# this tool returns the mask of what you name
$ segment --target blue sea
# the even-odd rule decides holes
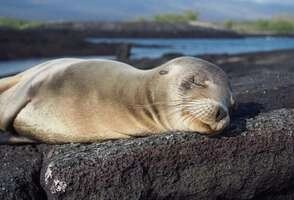
[[[187,55],[216,54],[221,54],[225,53],[230,54],[246,53],[251,52],[268,51],[277,50],[294,49],[294,38],[278,37],[249,37],[251,38],[229,39],[128,39],[120,38],[122,39],[98,38],[88,38],[87,41],[93,43],[106,42],[119,43],[123,42],[127,43],[138,44],[131,51],[131,58],[141,58],[145,57],[154,58],[159,57],[166,53],[181,53]],[[50,58],[33,58],[35,59],[30,59],[6,61],[0,61],[0,76],[2,76],[22,71],[49,59]],[[92,56],[90,57],[80,57],[83,58],[102,58],[99,56]],[[114,59],[116,58],[109,56],[111,57],[101,57],[103,58]],[[149,47],[142,47],[147,46]]]
[[[150,46],[154,45],[158,46],[162,46],[161,48],[153,47],[143,48],[145,47],[136,47],[132,48],[131,55],[132,58],[140,58],[147,57],[152,58],[161,56],[163,54],[172,52],[175,53],[181,53],[187,55],[215,54],[221,54],[225,53],[229,54],[246,53],[250,52],[267,51],[287,49],[294,49],[294,38],[272,37],[249,37],[251,38],[229,39],[118,39],[96,38],[88,38],[87,40],[93,43],[108,42],[117,43],[122,42]]]

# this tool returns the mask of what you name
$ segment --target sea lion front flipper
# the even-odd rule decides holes
[[[1,93],[7,90],[15,85],[20,81],[22,76],[20,75],[14,75],[16,76],[11,76],[3,78],[0,79],[0,93]]]
[[[31,101],[32,90],[34,89],[36,84],[32,83],[31,80],[19,80],[16,84],[11,87],[0,94],[0,129],[6,131],[13,130],[12,123],[13,125],[13,121],[17,115],[20,111],[22,109]]]

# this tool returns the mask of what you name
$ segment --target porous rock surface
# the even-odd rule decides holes
[[[280,191],[289,187],[289,183],[294,180],[294,156],[293,145],[294,133],[292,129],[294,125],[294,109],[282,109],[259,115],[244,122],[243,131],[237,136],[223,135],[222,137],[210,138],[193,134],[176,133],[129,140],[124,140],[87,145],[67,145],[55,146],[50,153],[44,160],[41,176],[41,183],[50,199],[179,199],[249,199],[266,192]],[[235,126],[243,126],[241,123]]]
[[[231,126],[220,136],[210,138],[192,133],[169,133],[159,136],[154,136],[129,140],[110,141],[98,144],[36,145],[0,146],[0,199],[294,199],[294,131],[294,75],[292,58],[293,52],[285,59],[279,60],[280,54],[271,60],[266,59],[266,55],[247,61],[247,56],[240,56],[240,62],[230,64],[229,58],[221,65],[229,75],[236,95],[239,102],[236,111],[233,112]],[[276,56],[271,54],[269,58]],[[236,71],[235,65],[239,67]]]
[[[35,200],[42,199],[46,199],[46,196],[43,190],[40,186],[39,181],[40,167],[42,163],[41,154],[35,146],[25,145],[27,146],[15,146],[1,145],[0,148],[0,199],[6,200],[14,199]]]

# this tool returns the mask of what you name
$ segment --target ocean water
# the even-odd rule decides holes
[[[34,66],[43,62],[53,59],[57,59],[57,56],[56,58],[38,58],[26,59],[14,60],[4,61],[0,61],[0,77],[2,77],[17,73],[21,72]],[[95,59],[99,58],[108,59],[115,59],[115,57],[113,56],[85,56],[83,57],[74,57],[76,58]],[[58,57],[58,58],[62,58],[63,57]]]
[[[150,57],[152,58],[161,56],[163,54],[172,52],[175,53],[181,53],[187,55],[214,54],[220,54],[225,53],[232,54],[252,52],[265,51],[279,50],[286,49],[294,49],[294,38],[278,37],[253,37],[249,38],[227,39],[118,39],[96,38],[89,38],[86,40],[93,43],[106,42],[121,42],[130,43],[149,46],[148,48],[138,47],[133,47],[131,53],[132,58],[137,58]],[[152,45],[161,46],[160,48],[156,47],[152,47]]]
[[[113,42],[111,43],[123,42],[127,43],[138,44],[138,46],[133,47],[131,51],[131,58],[140,58],[147,57],[152,58],[159,57],[166,53],[181,53],[187,55],[214,54],[220,54],[224,53],[231,54],[264,51],[280,50],[289,49],[294,49],[294,38],[262,37],[257,38],[251,37],[253,38],[229,39],[128,39],[120,38],[122,39],[99,38],[89,38],[86,40],[93,43],[106,42]],[[0,61],[0,76],[3,76],[23,71],[35,65],[53,58],[35,58],[33,59],[29,59],[5,61]],[[103,58],[114,59],[114,57],[87,56],[89,57],[79,57],[82,58]]]

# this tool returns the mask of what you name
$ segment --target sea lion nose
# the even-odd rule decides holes
[[[225,118],[228,114],[226,110],[221,106],[218,106],[215,118],[217,122],[218,122]]]

